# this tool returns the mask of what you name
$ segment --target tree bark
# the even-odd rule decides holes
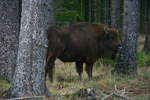
[[[137,73],[137,68],[136,57],[137,41],[138,33],[139,21],[138,23],[139,17],[139,1],[137,0],[124,0],[124,14],[123,27],[123,31],[125,35],[125,40],[123,44],[123,48],[121,49],[120,56],[119,60],[116,66],[116,69],[115,69],[118,73],[130,75],[136,75]]]
[[[21,22],[21,26],[19,40],[19,46],[17,60],[17,65],[16,67],[12,86],[10,90],[10,94],[8,93],[9,95],[17,97],[30,96],[48,96],[50,95],[47,88],[44,80],[45,72],[45,62],[46,54],[47,36],[46,31],[48,27],[48,21],[51,23],[53,23],[54,18],[53,17],[52,10],[53,12],[53,0],[22,0],[22,11],[21,16],[22,14]]]
[[[100,22],[101,24],[105,24],[105,18],[104,14],[105,16],[105,10],[104,12],[105,4],[104,6],[105,2],[104,0],[100,0]]]
[[[1,15],[0,22],[0,76],[6,79],[11,82],[12,80],[13,74],[15,69],[17,56],[18,40],[19,34],[20,12],[20,0],[1,0],[0,3],[0,17]]]
[[[150,6],[150,1],[148,0],[147,3],[147,15],[146,20],[147,18],[146,22],[146,26],[144,27],[146,27],[145,34],[146,32],[145,41],[144,50],[146,53],[150,53],[150,30],[149,32],[150,26],[150,9],[149,4]]]
[[[121,0],[112,0],[111,3],[111,25],[113,28],[117,28],[117,30],[120,26],[120,20],[121,22],[120,17],[121,13],[119,12],[121,12],[120,7],[121,9],[120,4],[121,6]]]
[[[109,24],[110,20],[109,17],[110,13],[109,15],[110,11],[109,0],[105,0],[104,3],[105,7],[104,8],[104,13],[105,11],[104,16],[105,20],[104,18],[104,24],[108,26],[109,26]]]
[[[87,21],[88,23],[89,19],[89,0],[84,0],[85,5],[84,3],[85,7],[85,21]]]
[[[93,12],[91,11],[93,11],[92,4],[93,3],[92,0],[88,0],[89,4],[88,2],[89,6],[89,10],[88,13],[89,11],[88,20],[89,18],[88,22],[92,22],[92,16]]]

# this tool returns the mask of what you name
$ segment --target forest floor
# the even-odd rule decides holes
[[[95,88],[98,100],[101,100],[102,98],[105,100],[150,100],[150,65],[145,65],[145,60],[150,61],[149,57],[145,58],[145,55],[139,54],[138,69],[138,75],[133,77],[128,76],[124,76],[112,75],[111,73],[114,64],[107,62],[107,64],[103,63],[99,61],[94,65],[93,74],[93,79],[92,81],[88,81],[88,79],[85,69],[82,76],[83,77],[82,81],[79,80],[78,75],[76,72],[74,63],[65,63],[65,64],[58,60],[56,61],[55,74],[54,78],[54,82],[52,83],[47,79],[46,84],[47,82],[47,86],[52,94],[53,94],[55,99],[45,99],[48,100],[84,100],[83,98],[79,98],[77,94],[80,89],[89,88]],[[11,86],[7,82],[1,79],[0,80],[0,96],[1,98],[1,93],[8,89]],[[120,99],[119,99],[115,97],[110,97],[112,96],[111,94],[115,91],[122,91],[123,95]],[[138,51],[140,51],[142,50],[144,41],[142,37],[140,37],[139,42],[140,46],[138,47]],[[108,99],[105,99],[103,98],[108,97]],[[89,99],[87,100],[91,100],[93,99]],[[128,99],[126,99],[127,96]]]
[[[87,75],[85,71],[84,71],[83,75],[83,79],[81,82],[78,78],[78,76],[75,70],[75,68],[74,64],[69,63],[60,65],[62,64],[57,65],[58,63],[55,65],[57,66],[55,72],[55,79],[54,83],[50,83],[49,79],[47,82],[48,87],[53,94],[55,95],[62,96],[66,96],[72,99],[79,100],[79,98],[74,99],[74,94],[78,92],[81,89],[87,88],[91,87],[96,89],[96,92],[101,94],[101,93],[109,95],[117,89],[119,92],[119,90],[123,90],[127,93],[125,93],[126,97],[133,97],[132,100],[150,100],[150,66],[148,67],[142,67],[138,68],[138,75],[134,77],[126,76],[111,75],[112,66],[101,64],[98,66],[95,64],[93,72],[93,79],[92,81],[88,81]],[[108,100],[118,100],[116,99],[105,99]],[[119,99],[122,100],[124,99]]]

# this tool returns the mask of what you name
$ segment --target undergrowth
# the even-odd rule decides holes
[[[110,71],[114,68],[110,65],[112,64],[104,64],[100,62],[99,63],[94,65],[93,75],[93,79],[92,81],[88,81],[88,79],[85,69],[82,76],[83,77],[82,81],[80,81],[75,69],[75,64],[73,63],[69,63],[63,64],[62,62],[58,61],[56,63],[56,68],[55,72],[54,83],[50,83],[50,82],[48,79],[46,82],[49,89],[51,93],[57,97],[61,96],[66,97],[58,100],[72,100],[72,98],[74,98],[75,93],[81,89],[91,87],[96,88],[96,91],[99,92],[108,93],[114,90],[114,89],[116,85],[118,89],[126,89],[127,92],[130,97],[134,97],[137,98],[132,100],[149,100],[150,98],[150,68],[149,66],[143,66],[142,68],[143,63],[145,65],[145,62],[140,64],[139,63],[137,64],[141,66],[138,66],[138,75],[133,77],[128,76],[124,76],[112,75]],[[0,98],[2,93],[2,92],[6,91],[10,86],[10,85],[7,81],[0,79]],[[79,98],[77,98],[73,100],[79,100]],[[149,60],[146,58],[145,58],[145,59]]]

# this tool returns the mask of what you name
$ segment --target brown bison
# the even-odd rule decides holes
[[[48,40],[49,40],[47,56],[46,75],[49,74],[49,77],[51,81],[53,81],[53,77],[54,63],[56,59],[57,58],[64,62],[75,62],[76,66],[76,70],[78,73],[81,80],[81,75],[83,71],[83,63],[87,64],[86,65],[86,71],[88,75],[89,80],[93,79],[92,78],[92,73],[93,65],[96,61],[98,58],[109,57],[115,57],[119,44],[120,46],[120,41],[118,33],[115,29],[111,28],[107,28],[102,24],[93,24],[85,22],[81,22],[70,26],[70,27],[63,28],[55,27],[50,27],[48,31]]]

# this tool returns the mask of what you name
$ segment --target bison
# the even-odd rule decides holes
[[[47,55],[46,62],[47,60],[46,71],[46,76],[48,74],[51,81],[53,81],[53,77],[54,63],[56,59],[57,58],[64,62],[75,62],[76,66],[76,70],[79,75],[79,76],[81,80],[81,75],[83,71],[83,63],[87,64],[86,65],[86,71],[88,75],[89,80],[93,79],[92,78],[92,73],[93,65],[99,57],[100,58],[109,57],[114,58],[119,46],[120,46],[120,40],[119,35],[116,29],[111,28],[107,28],[105,25],[101,24],[93,24],[86,22],[79,22],[81,23],[74,24],[68,27],[62,28],[54,26],[49,28],[48,31],[48,46]]]

